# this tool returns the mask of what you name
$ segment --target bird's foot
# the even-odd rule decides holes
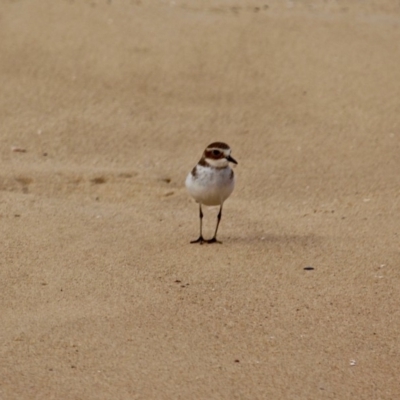
[[[213,238],[205,241],[210,244],[212,243],[216,243],[221,244],[223,243],[215,238],[217,237],[213,237]]]
[[[199,238],[190,242],[191,244],[196,243],[202,244],[206,242],[206,241],[201,235]]]

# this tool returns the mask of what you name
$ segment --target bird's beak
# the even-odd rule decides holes
[[[229,156],[225,158],[230,162],[235,163],[233,164],[238,164],[238,163],[234,158],[229,155]]]

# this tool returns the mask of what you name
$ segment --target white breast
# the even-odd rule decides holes
[[[197,172],[195,177],[190,172],[188,175],[185,182],[187,189],[192,197],[199,203],[209,206],[214,206],[221,205],[230,195],[234,189],[235,181],[233,174],[233,172],[229,166],[225,168],[219,169],[198,165],[197,166]]]

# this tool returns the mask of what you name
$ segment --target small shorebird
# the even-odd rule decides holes
[[[222,214],[223,203],[231,194],[234,188],[235,182],[234,171],[230,168],[229,161],[237,165],[237,161],[231,157],[231,149],[226,143],[218,142],[213,142],[205,150],[199,162],[188,175],[185,183],[188,191],[199,205],[200,227],[200,235],[198,239],[190,242],[193,243],[220,243],[216,238],[217,233]],[[202,220],[203,218],[202,205],[209,206],[220,206],[215,232],[213,238],[209,240],[205,240],[202,235]]]

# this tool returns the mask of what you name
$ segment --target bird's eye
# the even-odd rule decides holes
[[[218,156],[222,153],[218,150],[213,150],[213,152],[212,152],[214,156]]]

